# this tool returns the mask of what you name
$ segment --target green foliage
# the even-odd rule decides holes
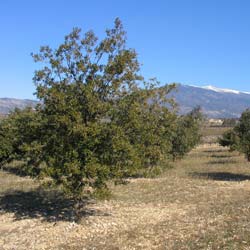
[[[239,151],[243,152],[245,155],[248,161],[250,161],[250,109],[248,109],[244,111],[241,116],[238,124],[236,125],[234,130],[239,138]]]
[[[0,164],[2,165],[9,161],[10,161],[11,157],[10,156],[13,152],[14,151],[12,143],[13,143],[14,137],[12,131],[12,127],[10,123],[5,119],[0,121]]]
[[[236,150],[240,152],[244,153],[248,161],[250,161],[250,109],[246,109],[242,114],[237,124],[233,129],[229,131],[224,133],[223,137],[220,139],[219,143],[223,146],[229,146],[231,150]]]
[[[222,120],[224,121],[223,122],[222,126],[225,127],[235,127],[237,123],[237,119],[235,118],[226,118]]]
[[[181,116],[177,119],[177,123],[175,127],[175,133],[172,139],[172,147],[171,154],[174,160],[181,158],[186,154],[192,150],[200,141],[201,137],[200,131],[200,127],[203,120],[203,116],[202,115],[199,107],[197,107],[192,110],[189,114],[182,116]]]
[[[37,97],[41,100],[35,111],[28,109],[21,111],[17,110],[0,124],[0,163],[14,160],[23,160],[26,173],[32,176],[46,177],[51,186],[59,185],[70,196],[76,199],[80,199],[86,194],[101,198],[110,194],[107,185],[109,180],[119,183],[123,178],[143,173],[154,175],[160,172],[159,166],[163,166],[172,158],[182,157],[194,147],[199,140],[200,111],[196,109],[186,116],[177,118],[174,101],[166,96],[175,88],[174,84],[158,88],[159,83],[154,78],[147,82],[139,74],[139,65],[135,51],[126,47],[125,33],[120,20],[116,18],[114,28],[106,30],[106,37],[99,41],[92,31],[87,32],[82,37],[80,29],[76,28],[69,34],[58,48],[52,49],[48,46],[43,46],[38,54],[33,54],[33,59],[44,67],[35,72],[34,81],[37,87]]]
[[[134,90],[132,94],[119,100],[118,107],[112,117],[112,122],[123,129],[130,143],[135,149],[138,157],[137,164],[144,168],[151,168],[160,164],[170,158],[169,153],[172,146],[170,138],[174,129],[174,122],[176,119],[176,113],[165,106],[172,104],[172,100],[166,98],[167,94],[172,91],[175,85],[169,85],[163,88],[156,88],[158,83],[153,78],[149,83],[145,83],[146,88]]]
[[[10,114],[10,115],[0,122],[0,160],[1,164],[15,160],[22,160],[27,171],[27,174],[32,175],[38,175],[40,171],[41,156],[42,146],[40,142],[41,134],[40,126],[41,128],[41,118],[39,113],[35,111],[30,108],[22,110],[17,109]]]
[[[98,42],[93,32],[88,32],[81,38],[80,29],[74,29],[57,49],[53,50],[47,46],[41,48],[40,53],[33,55],[35,61],[47,64],[44,68],[36,72],[34,79],[37,89],[37,95],[43,103],[39,111],[42,118],[42,130],[46,132],[43,137],[43,160],[47,163],[46,174],[58,185],[62,185],[66,193],[80,198],[85,192],[92,192],[96,189],[106,189],[106,181],[112,178],[121,178],[137,165],[138,157],[124,130],[113,121],[112,115],[117,108],[117,103],[131,94],[137,87],[137,81],[142,78],[137,74],[139,67],[135,51],[131,49],[126,49],[125,42],[125,34],[120,20],[116,19],[114,28],[106,31],[106,38]]]
[[[231,129],[227,131],[226,131],[218,141],[221,146],[225,147],[229,147],[230,149],[230,151],[240,150],[239,139],[239,138],[235,130],[236,129]]]

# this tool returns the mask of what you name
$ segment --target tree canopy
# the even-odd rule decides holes
[[[40,100],[40,104],[33,110],[15,111],[0,124],[0,135],[2,139],[0,146],[0,159],[2,163],[14,159],[23,160],[26,164],[28,173],[33,176],[46,177],[52,184],[61,186],[67,194],[76,198],[80,198],[87,194],[93,194],[101,190],[107,190],[107,181],[120,179],[136,174],[139,170],[151,169],[178,156],[182,157],[196,145],[199,139],[198,130],[199,111],[195,110],[186,116],[178,117],[173,100],[167,96],[175,88],[174,84],[159,88],[159,82],[154,79],[147,81],[139,74],[140,67],[135,50],[126,47],[126,34],[120,20],[116,18],[113,29],[106,29],[106,37],[100,40],[95,35],[93,31],[89,31],[82,35],[80,28],[75,28],[55,50],[47,46],[42,46],[39,52],[31,56],[43,67],[36,71],[33,79],[37,89],[36,95]]]
[[[248,161],[250,161],[250,109],[247,109],[242,113],[238,123],[236,124],[234,128],[224,133],[222,137],[219,141],[220,145],[224,146],[228,146],[231,150],[236,150],[242,153],[244,153]]]

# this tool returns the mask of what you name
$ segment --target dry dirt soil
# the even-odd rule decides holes
[[[135,179],[129,180],[128,184],[112,187],[113,197],[107,201],[89,201],[82,207],[80,220],[76,223],[72,214],[72,201],[60,198],[60,194],[43,190],[32,180],[18,173],[20,176],[5,170],[0,171],[0,250],[63,249],[67,250],[90,249],[174,249],[178,250],[185,249],[250,249],[250,165],[239,153],[232,153],[216,145],[198,147],[181,161],[174,164],[173,168],[166,170],[159,178],[149,179]]]

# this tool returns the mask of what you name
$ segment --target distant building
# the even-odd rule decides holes
[[[223,120],[221,119],[209,119],[209,124],[212,126],[221,126],[223,124]]]

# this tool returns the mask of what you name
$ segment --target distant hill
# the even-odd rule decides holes
[[[179,105],[181,115],[190,111],[197,106],[201,106],[203,112],[207,117],[212,118],[235,118],[240,117],[241,114],[245,109],[250,108],[250,93],[246,92],[242,92],[235,90],[226,89],[222,89],[211,86],[200,87],[185,85],[177,85],[177,91],[172,94],[174,98]]]
[[[22,109],[26,107],[35,107],[38,102],[33,100],[24,99],[6,98],[0,98],[0,115],[5,115],[12,111],[16,108],[18,108]]]
[[[183,85],[178,85],[176,90],[171,94],[179,105],[180,114],[185,114],[192,110],[195,106],[201,106],[203,113],[209,118],[238,118],[241,114],[246,108],[250,108],[250,93],[227,89],[222,89],[211,86],[199,87],[195,86]],[[16,107],[22,109],[28,106],[34,107],[38,102],[33,100],[22,99],[6,98],[0,98],[0,115],[5,115],[16,108]]]

